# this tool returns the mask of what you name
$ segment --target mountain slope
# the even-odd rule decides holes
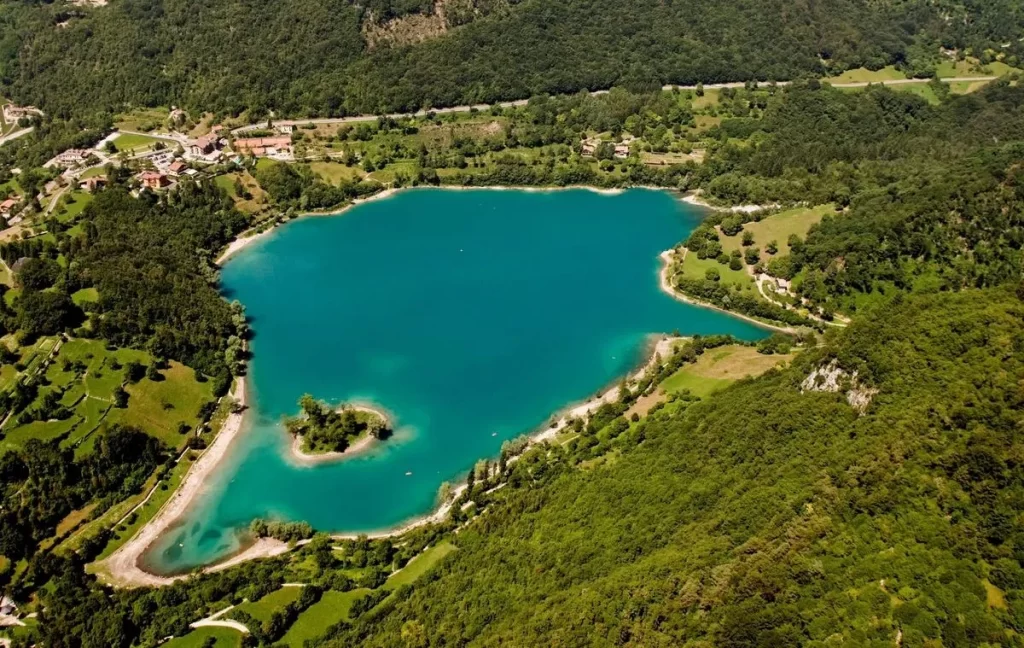
[[[1014,632],[1024,625],[1024,573],[1020,566],[1024,539],[1018,513],[1024,490],[1020,429],[1024,421],[1024,303],[1007,291],[992,290],[899,299],[798,359],[791,368],[738,384],[679,415],[655,414],[645,426],[645,441],[617,460],[589,470],[568,469],[556,459],[524,460],[518,486],[457,536],[460,548],[430,579],[350,628],[337,628],[332,646],[552,645],[711,646],[940,646],[1017,645]],[[879,391],[862,417],[841,394],[800,390],[808,374],[832,362],[858,377],[848,383]]]
[[[341,0],[284,0],[267,4],[242,0],[119,0],[90,11],[54,5],[10,3],[0,6],[0,71],[5,95],[63,117],[142,106],[181,104],[195,111],[241,112],[321,115],[406,109],[525,97],[540,92],[568,92],[620,85],[642,88],[674,81],[684,83],[792,78],[861,66],[903,65],[909,72],[926,72],[940,59],[939,46],[986,48],[1012,58],[1023,45],[1012,38],[1004,49],[1000,34],[1020,27],[1024,19],[1014,7],[960,1],[944,7],[917,1],[877,3],[860,0],[827,0],[823,2],[675,0],[671,2],[595,0],[527,0],[496,9],[481,1],[460,10],[475,20],[459,16],[439,37],[410,46],[368,48],[363,36],[367,23],[433,9],[428,3],[370,3],[366,8]],[[947,21],[950,14],[963,17],[963,22]]]

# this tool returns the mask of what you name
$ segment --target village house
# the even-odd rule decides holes
[[[91,150],[85,149],[69,149],[60,153],[43,165],[48,168],[54,166],[69,168],[83,163],[93,154]]]
[[[181,174],[188,168],[186,163],[180,159],[178,160],[174,160],[168,167],[167,171],[172,175],[176,176]]]
[[[135,177],[139,180],[143,187],[153,190],[158,190],[166,187],[170,185],[170,180],[164,173],[153,171],[144,171]]]
[[[93,176],[81,180],[79,184],[81,189],[91,193],[103,188],[108,184],[108,180],[106,176]]]
[[[581,154],[587,156],[595,156],[599,145],[600,145],[600,138],[589,138],[583,140],[581,146]]]
[[[276,126],[277,132],[281,134],[290,135],[294,130],[294,126],[290,124],[284,124]]]
[[[212,132],[189,143],[188,150],[193,157],[201,157],[212,153],[217,150],[220,138],[217,133]]]
[[[281,136],[277,137],[255,138],[246,138],[236,139],[233,144],[235,151],[241,154],[250,154],[257,157],[269,156],[274,157],[289,157],[292,152],[292,147],[291,138],[286,136]]]
[[[630,137],[625,139],[620,143],[616,144],[614,148],[614,157],[622,159],[628,157],[630,153],[630,146],[635,140],[635,138]]]
[[[0,202],[0,217],[6,219],[10,218],[15,208],[19,203],[19,199],[12,197],[10,197]]]

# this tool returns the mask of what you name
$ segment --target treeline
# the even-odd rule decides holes
[[[381,45],[369,51],[360,30],[371,12],[375,21],[433,9],[421,2],[375,2],[361,7],[342,1],[291,0],[254,6],[236,0],[202,5],[182,0],[131,0],[96,11],[69,11],[63,5],[11,4],[3,6],[5,47],[0,52],[4,94],[21,103],[32,103],[59,118],[117,112],[129,106],[181,105],[193,112],[311,115],[316,116],[409,110],[620,86],[647,91],[663,84],[788,79],[864,66],[875,68],[894,63],[914,75],[928,75],[940,59],[939,46],[971,49],[980,56],[1020,57],[1022,17],[1010,0],[994,3],[962,0],[939,7],[915,1],[878,6],[855,0],[830,0],[824,4],[795,5],[778,0],[758,4],[642,1],[625,4],[608,0],[572,0],[554,5],[538,0],[511,3],[479,2],[449,7],[452,24],[470,22],[435,39],[408,46]],[[231,47],[225,47],[221,35],[231,32]]]
[[[390,646],[416,638],[414,645],[713,645],[722,647],[864,645],[1015,646],[1024,621],[1024,571],[1020,565],[1024,528],[1016,512],[1024,478],[1017,456],[1021,409],[1006,404],[1019,401],[1019,383],[1024,377],[1024,341],[1020,326],[1021,300],[1006,289],[897,299],[798,357],[789,368],[739,383],[675,414],[657,411],[625,434],[643,439],[635,449],[622,445],[618,459],[583,470],[568,470],[561,446],[532,449],[513,466],[528,477],[495,492],[480,491],[488,511],[458,533],[460,549],[413,589],[399,592],[371,615],[334,629],[327,646]],[[857,371],[860,386],[878,390],[863,416],[850,406],[844,392],[811,391],[802,385],[810,371],[834,361],[847,372]]]

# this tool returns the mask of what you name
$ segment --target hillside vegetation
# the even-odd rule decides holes
[[[338,628],[332,646],[554,645],[635,646],[946,646],[1019,645],[1016,632],[1024,628],[1024,573],[1019,565],[1024,535],[1018,514],[1024,476],[1019,459],[1024,351],[1024,303],[1008,291],[992,290],[899,299],[795,360],[790,368],[739,383],[677,414],[654,413],[644,426],[644,442],[615,461],[590,470],[571,470],[551,461],[457,536],[460,550],[404,598],[346,628]],[[844,385],[879,390],[861,417],[843,394],[801,388],[811,371],[833,361],[855,379]]]
[[[1024,18],[1012,3],[951,2],[941,7],[918,1],[883,3],[846,0],[796,4],[779,0],[758,3],[681,1],[677,2],[592,0],[448,3],[444,8],[447,24],[439,37],[409,46],[366,46],[367,23],[381,24],[391,18],[435,12],[432,2],[370,2],[362,6],[339,0],[248,3],[238,1],[120,0],[95,10],[69,9],[64,5],[4,4],[0,71],[5,94],[20,102],[36,104],[58,118],[118,111],[131,106],[182,105],[194,111],[320,115],[395,110],[520,98],[543,92],[568,92],[621,85],[637,89],[673,83],[790,79],[805,74],[821,75],[866,66],[875,69],[897,63],[905,73],[929,75],[941,61],[939,45],[1016,60],[1022,46],[1017,39]]]

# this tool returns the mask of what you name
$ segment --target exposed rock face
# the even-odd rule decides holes
[[[877,389],[864,386],[859,383],[856,371],[848,372],[840,367],[837,360],[834,359],[826,365],[821,366],[811,372],[801,384],[801,391],[841,392],[845,393],[848,403],[860,414],[864,414],[874,395],[878,393]]]

